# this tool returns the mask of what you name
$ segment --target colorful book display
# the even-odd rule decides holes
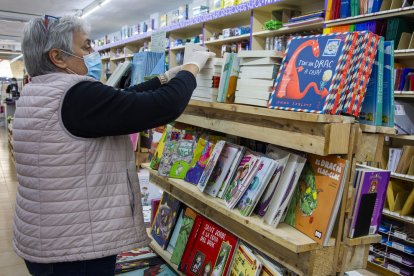
[[[269,102],[269,108],[316,113],[340,114],[344,113],[358,116],[360,111],[371,72],[372,65],[377,51],[379,36],[366,32],[351,32],[349,33],[339,33],[301,37],[295,37],[290,40],[279,72],[275,82],[275,88],[271,95]]]
[[[313,155],[308,155],[308,159],[300,177],[299,183],[293,195],[286,215],[285,222],[291,225],[311,238],[320,244],[324,245],[328,244],[339,207],[339,203],[341,199],[347,168],[347,164],[346,160],[333,156],[324,157]]]

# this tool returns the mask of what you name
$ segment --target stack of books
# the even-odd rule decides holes
[[[295,37],[290,40],[277,77],[275,83],[275,87],[270,98],[269,108],[315,113],[336,114],[348,114],[358,117],[360,113],[378,47],[380,37],[370,32],[350,32],[325,35],[320,35],[301,37]]]
[[[205,66],[199,73],[196,78],[197,82],[197,88],[193,91],[192,99],[196,100],[207,101],[212,102],[217,100],[219,83],[220,81],[220,76],[222,68],[223,58],[210,58],[207,62]]]
[[[300,26],[324,21],[325,12],[322,10],[314,12],[313,12],[290,18],[287,23],[283,24],[284,27],[289,27]]]
[[[235,99],[235,103],[253,105],[267,107],[268,100],[273,87],[274,81],[280,65],[280,61],[276,51],[270,50],[266,51],[243,51],[238,54],[240,61],[240,70],[239,77],[237,84]]]

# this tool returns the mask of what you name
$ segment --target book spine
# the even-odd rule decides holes
[[[382,118],[383,96],[383,92],[384,84],[383,86],[384,78],[384,39],[382,36],[379,43],[377,54],[378,56],[378,66],[377,70],[378,82],[377,92],[376,101],[377,99],[376,108],[375,125],[380,126],[382,125]]]

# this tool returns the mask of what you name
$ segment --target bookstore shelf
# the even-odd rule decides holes
[[[101,60],[104,61],[109,61],[110,59],[109,55],[108,57],[102,57]]]
[[[398,92],[394,92],[394,97],[397,98],[403,98],[414,99],[414,91],[400,91]]]
[[[411,224],[414,224],[414,217],[407,217],[399,215],[398,213],[389,211],[387,208],[384,208],[383,213],[383,215],[388,217],[391,218],[404,222]]]
[[[371,262],[373,261],[368,261],[368,268],[378,272],[382,274],[379,275],[389,276],[390,275],[401,275],[396,273],[388,269],[388,268],[378,264]]]
[[[414,135],[400,135],[396,134],[394,135],[390,135],[389,137],[393,139],[403,140],[410,141],[414,141]]]
[[[251,35],[261,37],[266,37],[277,36],[287,34],[291,34],[297,32],[307,31],[314,30],[322,30],[323,26],[323,22],[315,22],[317,23],[312,23],[305,25],[298,26],[292,27],[283,27],[279,29],[275,30],[268,31],[268,30],[263,31],[255,32]]]
[[[248,34],[246,34],[238,36],[234,36],[226,38],[213,40],[205,41],[204,44],[207,45],[221,45],[227,43],[234,42],[250,38],[250,33]]]
[[[377,133],[391,135],[396,133],[396,132],[395,128],[379,126],[368,125],[364,124],[360,124],[361,129],[363,132],[372,133]]]
[[[325,156],[331,154],[345,154],[348,152],[349,140],[352,118],[348,117],[305,113],[275,110],[270,110],[265,108],[246,106],[234,104],[213,103],[196,101],[191,101],[182,115],[176,121],[241,137],[253,139],[298,150]]]
[[[114,57],[110,59],[112,61],[116,61],[125,60],[126,57],[124,56],[120,56],[118,57]]]
[[[326,27],[333,27],[338,26],[358,23],[373,20],[384,19],[392,17],[398,17],[402,16],[407,17],[414,17],[414,7],[410,6],[412,7],[401,8],[373,13],[344,18],[326,21],[325,20]]]
[[[351,239],[350,238],[346,238],[344,241],[345,245],[350,246],[366,245],[380,242],[381,238],[381,235],[379,235],[375,234],[377,235],[362,236],[364,237],[355,238]]]
[[[237,210],[229,209],[222,200],[210,196],[199,191],[197,187],[180,179],[174,179],[165,177],[158,175],[157,171],[151,169],[148,164],[142,164],[142,167],[149,170],[151,181],[187,205],[193,208],[198,212],[209,218],[248,242],[260,248],[266,249],[270,249],[276,246],[284,248],[296,253],[301,253],[310,251],[321,248],[316,242],[292,227],[283,223],[276,228],[266,224],[258,216],[246,217],[242,216]],[[333,245],[333,238],[330,244]]]
[[[147,231],[148,235],[151,239],[151,243],[150,243],[149,247],[155,252],[165,261],[166,261],[169,266],[179,275],[185,275],[178,270],[178,266],[172,263],[171,264],[170,258],[171,260],[171,253],[170,253],[166,250],[162,249],[154,239],[152,238],[151,233],[151,228],[148,228]]]
[[[172,47],[171,46],[170,51],[175,51],[184,50],[185,49],[185,45],[181,45],[183,46],[178,46]]]

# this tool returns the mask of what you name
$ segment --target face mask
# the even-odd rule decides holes
[[[87,75],[97,80],[100,80],[102,71],[102,64],[100,55],[98,52],[94,52],[83,57],[83,58],[67,52],[62,50],[65,53],[80,59],[83,59],[86,66],[88,70]],[[73,73],[73,71],[69,69],[67,70],[72,73]]]

